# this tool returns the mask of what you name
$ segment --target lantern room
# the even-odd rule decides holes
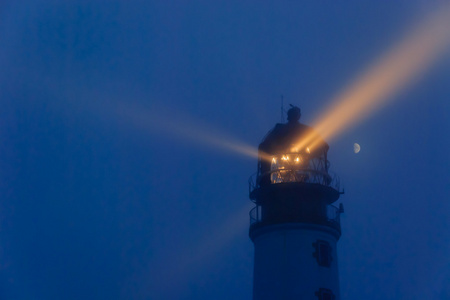
[[[297,107],[292,107],[288,112],[288,122],[278,124],[266,134],[258,148],[259,153],[257,171],[249,180],[249,188],[250,198],[257,206],[250,212],[251,222],[251,229],[267,225],[294,222],[303,222],[319,224],[330,226],[340,231],[339,218],[340,208],[330,205],[340,197],[339,178],[329,171],[330,165],[327,156],[329,146],[313,128],[299,122],[301,110]]]
[[[313,128],[299,122],[300,114],[300,109],[297,107],[292,107],[288,112],[288,122],[283,124],[279,123],[271,130],[266,135],[260,144],[258,149],[259,153],[258,166],[255,181],[255,187],[262,187],[270,184],[291,183],[314,183],[326,186],[330,186],[339,191],[338,178],[329,173],[329,168],[330,164],[327,158],[328,145]]]

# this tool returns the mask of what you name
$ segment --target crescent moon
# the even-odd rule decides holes
[[[358,143],[354,143],[353,147],[354,149],[354,153],[359,153],[361,149],[360,145]]]

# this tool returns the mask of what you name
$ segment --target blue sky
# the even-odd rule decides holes
[[[312,124],[334,97],[425,15],[434,10],[439,1],[346,1],[342,4],[331,1],[24,1],[3,1],[0,7],[0,299],[251,299],[253,246],[248,236],[248,177],[256,171],[256,160],[211,142],[212,138],[256,147],[264,135],[280,118],[280,97],[302,108],[302,122]],[[417,82],[395,95],[384,108],[329,141],[332,170],[339,174],[346,193],[341,199],[346,211],[342,218],[343,234],[338,245],[341,299],[450,299],[449,168],[450,54],[446,53]],[[353,154],[354,142],[361,144],[361,153]]]

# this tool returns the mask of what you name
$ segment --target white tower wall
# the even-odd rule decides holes
[[[337,255],[336,246],[340,234],[328,226],[304,223],[286,223],[261,227],[253,231],[252,236],[255,248],[253,300],[293,299],[314,300],[321,299],[330,299],[339,300],[339,289]],[[328,245],[330,259],[328,266],[320,265],[317,258],[317,242]],[[321,297],[317,294],[322,289],[326,289],[334,296]]]

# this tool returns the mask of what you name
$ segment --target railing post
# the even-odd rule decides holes
[[[259,210],[260,206],[258,204],[256,207],[256,219],[258,223],[260,221],[259,214]]]

